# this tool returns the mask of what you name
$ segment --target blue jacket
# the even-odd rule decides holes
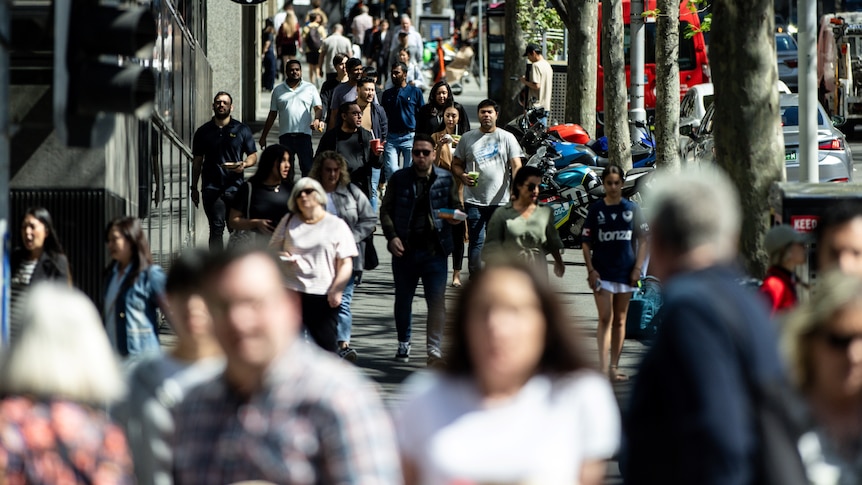
[[[116,325],[117,342],[112,342],[112,346],[117,349],[121,356],[138,355],[148,353],[156,353],[160,352],[158,333],[159,324],[157,310],[160,300],[164,298],[166,278],[165,273],[159,265],[151,265],[145,270],[140,272],[135,281],[129,285],[127,280],[123,281],[112,308],[110,302],[106,302],[106,307],[112,311]],[[106,278],[106,289],[116,269],[116,262],[109,267]]]
[[[380,215],[381,225],[385,236],[388,241],[398,236],[405,245],[409,239],[409,230],[416,200],[415,183],[417,176],[414,167],[408,167],[395,172],[388,183],[385,197],[381,204]],[[454,188],[455,184],[450,172],[432,165],[431,184],[429,194],[430,212],[440,244],[445,254],[450,254],[453,249],[450,224],[437,216],[437,209],[454,209],[459,208],[458,198]]]
[[[746,485],[756,483],[756,455],[760,446],[747,375],[759,382],[783,381],[784,374],[777,350],[777,340],[765,306],[757,294],[737,283],[738,273],[731,268],[714,267],[674,276],[665,286],[663,306],[659,314],[662,323],[654,343],[642,361],[630,399],[630,408],[624,420],[626,439],[621,469],[627,484],[700,485]]]

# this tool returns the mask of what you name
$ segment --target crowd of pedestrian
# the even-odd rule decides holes
[[[557,278],[566,272],[552,210],[537,201],[544,173],[522,163],[523,151],[512,133],[497,128],[500,106],[490,98],[478,103],[476,130],[445,80],[425,89],[424,73],[410,74],[421,60],[422,39],[407,16],[376,19],[361,2],[347,24],[328,25],[318,2],[302,23],[289,4],[263,30],[264,88],[271,91],[270,111],[257,147],[248,126],[233,118],[231,94],[219,91],[213,99],[213,118],[194,133],[190,198],[209,219],[209,248],[181,254],[166,273],[154,261],[140,220],[128,216],[111,221],[104,234],[108,255],[101,313],[73,287],[74,278],[48,211],[30,208],[21,220],[21,247],[11,258],[11,344],[0,356],[0,471],[8,483],[342,483],[406,484],[493,483],[602,483],[609,459],[616,454],[626,484],[861,483],[862,465],[862,205],[838,205],[820,220],[817,233],[818,284],[807,289],[797,280],[798,267],[806,263],[808,238],[780,224],[764,240],[770,265],[759,293],[740,284],[737,243],[741,229],[740,199],[727,175],[704,166],[657,179],[650,193],[650,214],[622,195],[626,172],[613,164],[602,172],[602,196],[590,206],[581,233],[586,279],[597,307],[597,362],[582,348],[570,318],[550,284],[549,267]],[[424,361],[430,371],[414,373],[402,386],[396,404],[386,410],[375,385],[355,365],[364,349],[353,337],[355,288],[380,262],[372,240],[379,227],[390,255],[394,294],[392,344],[394,362],[413,359],[413,304],[421,283],[427,310]],[[647,273],[663,283],[660,329],[632,378],[619,371],[629,302]],[[521,79],[542,104],[548,99],[546,63],[534,46],[527,46],[535,80]],[[767,463],[779,434],[791,446],[782,448],[785,480],[776,482]],[[631,399],[620,409],[612,385],[633,379]],[[178,337],[164,355],[159,329],[166,323]],[[765,408],[788,411],[779,425],[764,426]],[[447,321],[446,287],[457,288],[457,302]],[[278,119],[278,144],[267,145],[267,137]],[[304,80],[300,53],[305,53],[310,79]],[[461,274],[466,241],[469,279]],[[280,62],[283,81],[275,84],[275,63]],[[312,133],[323,132],[313,154]]]

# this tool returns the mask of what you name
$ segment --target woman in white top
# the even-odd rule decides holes
[[[310,335],[319,346],[330,351],[336,352],[336,333],[338,312],[345,287],[353,272],[352,257],[359,255],[352,231],[342,219],[326,211],[327,195],[320,183],[306,176],[296,182],[287,205],[291,212],[282,218],[270,241],[270,247],[279,252],[286,274],[285,285],[301,295],[303,322]]]
[[[509,254],[488,258],[486,268],[471,279],[459,296],[452,331],[452,344],[443,373],[423,373],[411,378],[395,419],[406,484],[492,483],[509,484],[522,483],[600,485],[606,464],[618,446],[620,428],[618,407],[606,378],[588,369],[586,361],[574,344],[569,325],[553,291],[531,265]]]

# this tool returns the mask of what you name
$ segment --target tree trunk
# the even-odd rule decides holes
[[[656,44],[656,94],[655,125],[657,165],[667,170],[675,172],[679,170],[679,130],[680,84],[678,58],[679,40],[679,0],[657,0],[657,8],[661,13],[657,19]]]
[[[783,159],[783,137],[780,125],[774,29],[773,0],[716,0],[714,4],[712,36],[710,54],[715,86],[714,142],[717,162],[727,171],[739,190],[743,216],[743,223],[740,241],[740,252],[750,276],[763,277],[767,265],[767,258],[762,241],[769,227],[768,189],[772,183],[781,179]]]
[[[431,5],[431,14],[442,14],[444,9],[450,4],[445,0],[432,0]]]
[[[596,101],[598,50],[597,40],[598,16],[598,0],[568,0],[569,19],[564,19],[568,31],[567,82],[565,119],[581,125],[593,138],[596,134]]]
[[[602,64],[604,72],[604,112],[605,134],[608,139],[608,150],[610,162],[620,165],[626,171],[632,168],[631,153],[631,142],[628,121],[628,111],[624,48],[624,25],[622,17],[622,0],[604,0],[602,4],[603,13],[602,38],[602,51],[603,55]]]
[[[502,106],[497,120],[500,127],[510,120],[523,113],[523,107],[518,104],[518,94],[523,86],[518,80],[512,81],[510,77],[519,77],[525,75],[526,61],[523,55],[526,45],[523,32],[517,20],[518,1],[508,1],[505,5],[505,52],[504,67],[505,77],[502,99],[495,100]]]

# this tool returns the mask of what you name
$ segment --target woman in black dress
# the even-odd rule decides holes
[[[261,155],[257,171],[240,189],[232,204],[228,224],[233,231],[249,231],[261,236],[260,241],[263,245],[271,236],[272,232],[280,220],[288,211],[288,202],[293,185],[291,173],[290,153],[284,146],[278,144],[268,146]]]

